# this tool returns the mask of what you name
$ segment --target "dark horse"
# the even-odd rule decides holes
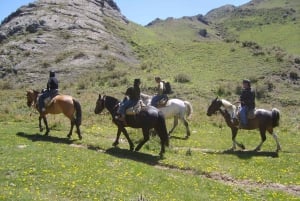
[[[273,130],[273,128],[279,125],[280,113],[278,109],[274,108],[270,111],[263,109],[257,109],[255,112],[255,118],[248,120],[248,124],[247,128],[242,128],[248,130],[259,129],[261,137],[261,143],[256,147],[254,151],[259,151],[262,145],[266,139],[266,130],[272,135],[276,142],[277,146],[276,153],[281,149],[277,136]],[[212,102],[207,111],[207,115],[210,116],[218,111],[222,114],[228,126],[231,128],[233,145],[231,149],[234,150],[237,144],[241,149],[245,149],[244,144],[238,143],[235,139],[240,125],[232,123],[232,118],[234,113],[236,113],[237,107],[224,99],[220,99],[216,98]]]
[[[48,135],[50,131],[47,120],[46,115],[49,114],[58,114],[62,113],[71,120],[71,127],[68,135],[66,136],[69,138],[71,137],[74,125],[76,125],[77,131],[77,132],[79,139],[82,139],[80,128],[82,115],[81,106],[79,102],[70,96],[66,95],[57,95],[51,100],[50,105],[46,107],[46,111],[44,113],[40,113],[39,118],[39,125],[40,131],[44,131],[43,130],[41,123],[42,118],[46,127],[46,131],[45,135]],[[27,103],[28,107],[33,107],[38,110],[38,98],[40,94],[38,91],[34,90],[28,90],[27,93]],[[76,113],[76,118],[75,116]]]
[[[161,142],[161,147],[160,156],[162,157],[165,150],[165,146],[169,146],[169,140],[167,131],[164,117],[162,113],[156,108],[151,106],[143,107],[139,113],[135,115],[129,115],[131,116],[126,115],[126,119],[127,125],[125,125],[120,121],[116,119],[117,112],[120,102],[115,98],[110,96],[102,95],[104,96],[99,95],[94,112],[97,114],[101,113],[105,107],[109,111],[112,116],[112,120],[114,124],[116,124],[118,128],[116,139],[112,146],[117,146],[119,143],[119,138],[122,131],[128,141],[131,151],[135,150],[134,149],[134,145],[129,136],[125,127],[128,126],[134,128],[142,128],[144,138],[138,145],[135,149],[137,152],[149,139],[150,135],[149,130],[154,128],[160,138]]]

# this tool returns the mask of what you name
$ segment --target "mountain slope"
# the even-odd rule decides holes
[[[72,1],[64,0],[40,0],[35,3],[32,3],[19,9],[6,18],[2,23],[0,29],[0,78],[15,79],[22,83],[27,82],[37,82],[46,78],[50,69],[54,69],[59,72],[61,78],[66,79],[97,68],[101,70],[105,64],[113,60],[131,63],[137,62],[131,49],[124,41],[109,30],[112,24],[116,22],[125,24],[129,22],[126,19],[120,12],[116,4],[111,0],[92,0],[86,1],[76,0]]]

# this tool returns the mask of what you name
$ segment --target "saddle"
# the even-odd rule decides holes
[[[49,107],[52,103],[53,98],[57,96],[58,95],[59,95],[58,91],[55,92],[50,94],[49,95],[49,96],[44,99],[44,103],[45,107]],[[46,92],[44,90],[43,89],[42,93]]]
[[[162,99],[158,101],[157,108],[165,107],[169,99],[167,98],[162,98]]]
[[[135,115],[139,113],[142,109],[142,108],[146,106],[143,102],[142,100],[139,100],[136,105],[135,105],[132,107],[127,108],[125,112],[126,115]]]
[[[253,109],[249,110],[248,110],[247,114],[247,118],[250,119],[250,120],[255,118],[255,116],[256,108]],[[240,106],[238,106],[234,113],[236,113],[232,116],[234,116],[238,119],[240,119]]]

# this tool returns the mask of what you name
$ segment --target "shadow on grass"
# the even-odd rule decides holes
[[[72,143],[77,140],[73,140],[68,138],[60,138],[52,136],[48,136],[37,134],[30,134],[22,132],[19,132],[15,135],[26,138],[34,142],[37,141],[42,141],[56,143],[68,144],[72,144]]]
[[[211,154],[230,155],[234,155],[242,159],[248,159],[254,157],[270,157],[275,158],[279,157],[279,154],[276,152],[263,151],[245,150],[238,150],[236,151],[232,150],[216,151],[206,150],[208,151],[203,151],[204,153]]]
[[[105,153],[111,155],[115,157],[126,159],[134,160],[135,161],[144,163],[150,165],[157,165],[160,159],[161,159],[160,156],[154,156],[149,154],[138,152],[131,151],[127,149],[122,149],[117,147],[113,147],[106,150]]]
[[[186,140],[190,137],[185,136],[185,137],[171,136],[170,135],[170,139],[175,139],[182,140]]]

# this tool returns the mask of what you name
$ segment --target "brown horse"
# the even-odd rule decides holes
[[[48,135],[50,130],[48,126],[48,124],[46,116],[48,114],[58,114],[62,113],[67,117],[70,119],[71,124],[71,128],[68,135],[66,136],[69,138],[71,137],[74,125],[76,125],[77,131],[77,132],[79,139],[83,139],[82,138],[80,130],[81,120],[82,115],[81,106],[79,102],[70,96],[66,95],[56,95],[51,101],[48,107],[46,107],[46,111],[42,113],[40,111],[39,114],[39,126],[41,133],[43,130],[41,123],[42,118],[46,127],[46,131],[45,135]],[[27,93],[27,103],[28,107],[33,107],[39,111],[38,106],[38,98],[40,94],[38,91],[34,90],[28,90]],[[76,112],[76,116],[75,118],[75,114]]]
[[[259,151],[262,145],[266,139],[266,130],[272,135],[276,142],[277,146],[276,152],[282,149],[281,148],[276,134],[273,130],[273,128],[279,125],[280,113],[278,109],[274,108],[270,111],[263,109],[257,109],[255,112],[255,119],[248,119],[248,126],[242,129],[248,130],[259,129],[261,137],[261,142],[254,151]],[[245,148],[243,144],[239,143],[235,140],[240,125],[232,123],[232,118],[237,109],[236,106],[225,100],[216,98],[212,102],[207,111],[207,115],[210,116],[218,111],[222,114],[229,128],[231,128],[233,145],[231,149],[234,150],[237,145],[244,150]]]

